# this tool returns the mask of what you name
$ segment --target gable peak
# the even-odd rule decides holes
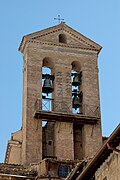
[[[21,44],[19,48],[20,51],[22,51],[21,48],[22,45],[23,47],[23,42],[29,41],[33,41],[38,43],[38,42],[42,43],[41,42],[47,43],[49,44],[50,42],[52,46],[52,42],[55,45],[61,45],[58,43],[62,43],[66,44],[65,46],[73,47],[76,48],[80,48],[94,50],[99,52],[97,53],[99,53],[102,47],[101,46],[90,39],[86,37],[80,33],[73,29],[67,25],[66,26],[65,22],[61,22],[60,24],[44,29],[40,31],[35,32],[24,36],[22,40]],[[51,41],[51,39],[54,39],[54,35],[55,37],[57,34],[59,41]],[[65,40],[68,38],[71,38],[72,42],[73,43],[69,43],[70,41]]]

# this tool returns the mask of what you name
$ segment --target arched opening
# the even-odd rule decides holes
[[[52,93],[54,89],[53,85],[54,77],[52,74],[53,66],[53,62],[51,58],[47,57],[46,56],[43,60],[42,71],[42,110],[44,110],[51,111],[52,109]]]
[[[54,64],[52,59],[48,57],[46,57],[43,59],[42,70],[42,110],[47,111],[52,111],[53,109],[53,98],[54,84],[54,79],[53,70]],[[42,145],[43,155],[42,153],[43,158],[50,157],[54,156],[54,148],[53,150],[54,145],[54,141],[53,137],[54,131],[54,125],[50,122],[45,119],[42,119],[42,130],[43,128],[42,134],[43,138]],[[49,131],[49,136],[48,134]],[[49,152],[48,150],[49,148]]]
[[[81,70],[81,66],[80,62],[76,61],[74,61],[70,64],[72,65],[72,70],[73,70],[79,73]]]
[[[52,80],[49,77],[50,75],[51,77],[51,69],[47,67],[42,67],[42,90],[45,86],[47,88],[51,87],[52,90],[53,88]],[[46,99],[51,98],[52,98],[52,92],[48,93],[50,92],[47,93],[47,91],[42,91],[42,97],[44,98],[48,98]],[[49,78],[48,82],[47,80]],[[47,78],[47,74],[48,76]],[[48,110],[50,110],[49,108]]]
[[[51,72],[54,66],[54,64],[51,58],[50,57],[46,57],[43,59],[43,63],[42,67],[46,67],[51,69]]]
[[[65,34],[59,34],[59,43],[67,43],[67,39]]]
[[[82,85],[81,79],[82,77],[81,66],[79,62],[78,61],[74,61],[71,63],[72,67],[71,74],[72,88],[71,86],[72,90],[72,113],[75,114],[82,113],[82,102],[83,98]]]
[[[53,66],[53,60],[52,62],[51,58],[47,57],[43,59],[42,72],[42,110],[48,111],[52,111],[53,103],[52,93],[54,89],[54,83],[53,85],[54,77],[52,74]],[[43,126],[47,125],[46,124],[46,122],[44,119],[43,121]]]

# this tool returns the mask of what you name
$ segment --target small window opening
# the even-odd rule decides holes
[[[67,43],[66,35],[64,34],[60,34],[59,37],[59,42],[62,43]]]
[[[52,146],[50,145],[52,145],[52,141],[50,140],[48,141],[48,145]]]

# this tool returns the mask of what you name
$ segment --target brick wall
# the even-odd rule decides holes
[[[42,88],[40,83],[42,78],[41,71],[41,65],[42,61],[38,60],[41,58],[38,55],[39,53],[33,49],[31,50],[27,50],[25,54],[25,58],[24,73],[24,78],[23,101],[23,115],[22,119],[23,119],[22,123],[23,129],[22,128],[23,133],[23,137],[22,150],[22,163],[25,164],[30,164],[28,163],[33,162],[40,161],[42,158],[42,124],[41,120],[38,120],[34,119],[34,106],[35,102],[38,97],[41,97],[41,93],[40,93]]]
[[[22,160],[23,164],[39,161],[42,159],[42,127],[41,120],[37,120],[33,118],[34,110],[34,103],[38,97],[42,100],[42,71],[43,61],[46,57],[48,60],[48,65],[52,66],[52,72],[55,76],[54,85],[53,83],[54,89],[53,95],[54,101],[53,106],[53,110],[58,112],[67,113],[71,113],[72,109],[72,97],[71,78],[72,62],[79,62],[83,76],[82,77],[82,84],[81,89],[83,92],[83,106],[88,105],[89,109],[84,108],[84,113],[88,116],[90,115],[88,109],[90,110],[100,106],[99,98],[98,77],[97,52],[95,51],[76,48],[60,47],[51,45],[28,42],[24,50],[24,78],[23,101],[23,137],[24,137],[22,145]],[[54,128],[54,155],[61,159],[67,158],[70,159],[74,159],[74,148],[73,125],[70,123],[56,122]],[[101,146],[102,141],[100,120],[96,125],[87,125],[85,124],[82,130],[83,152],[83,157],[89,157],[95,153],[97,149]],[[44,41],[58,41],[58,32],[45,37]],[[79,41],[71,37],[73,36],[66,33],[68,43],[77,45]]]

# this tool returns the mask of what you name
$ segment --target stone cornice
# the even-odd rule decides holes
[[[26,48],[26,45],[28,45],[27,48],[31,42],[33,44],[34,44],[41,48],[42,50],[42,47],[40,46],[46,47],[44,46],[49,47],[63,48],[65,51],[65,49],[69,49],[70,51],[73,50],[79,51],[81,50],[83,51],[88,50],[94,53],[97,53],[98,55],[99,51],[99,50],[92,47],[87,47],[77,46],[73,45],[75,46],[69,44],[57,43],[48,42],[42,41],[32,40],[28,40],[24,41],[23,39],[23,43],[22,46],[18,49],[23,53],[25,48]],[[33,47],[34,49],[34,46]]]

